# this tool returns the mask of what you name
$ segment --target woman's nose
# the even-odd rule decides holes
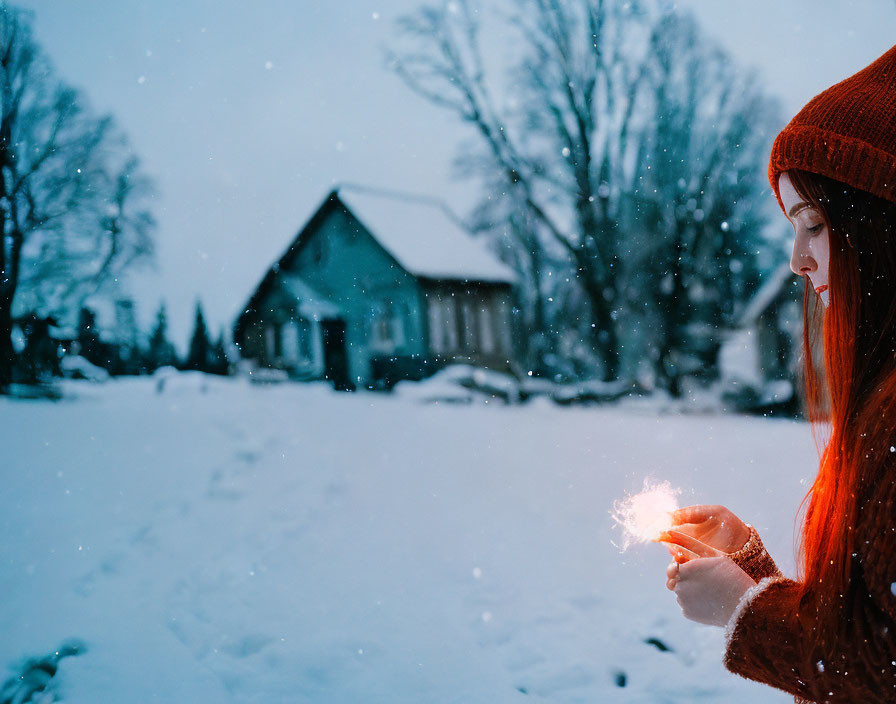
[[[799,243],[795,243],[792,254],[790,264],[793,273],[797,275],[802,276],[810,274],[817,269],[817,263],[808,251],[799,245]]]

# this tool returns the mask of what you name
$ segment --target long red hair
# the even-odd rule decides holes
[[[824,309],[807,276],[804,296],[803,375],[807,414],[820,452],[820,463],[817,477],[799,507],[806,505],[797,560],[800,595],[799,617],[807,637],[801,642],[807,667],[815,667],[819,659],[834,665],[838,634],[849,619],[858,590],[855,529],[868,491],[882,476],[883,461],[896,439],[896,204],[816,174],[795,170],[788,172],[798,194],[822,213],[829,234],[829,307]],[[823,364],[820,371],[813,356],[820,335],[823,342]],[[818,437],[821,427],[827,432],[823,441]],[[822,701],[826,692],[816,693]]]

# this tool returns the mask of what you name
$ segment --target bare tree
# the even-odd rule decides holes
[[[417,43],[416,49],[390,53],[391,65],[412,89],[437,105],[450,109],[477,129],[485,151],[480,160],[487,167],[494,189],[508,197],[500,201],[520,249],[528,254],[535,295],[536,318],[543,326],[542,265],[545,247],[559,247],[572,264],[575,277],[588,296],[594,325],[588,328],[594,350],[602,362],[605,379],[616,378],[619,372],[619,343],[613,305],[616,296],[615,205],[605,190],[624,159],[637,86],[643,77],[630,73],[632,62],[620,60],[626,53],[626,35],[643,23],[639,13],[618,3],[592,3],[551,0],[525,0],[507,21],[520,35],[526,50],[514,73],[514,84],[521,89],[516,103],[500,113],[489,83],[478,40],[478,10],[464,0],[439,7],[423,7],[416,15],[400,20],[403,34]]]
[[[110,116],[94,117],[76,91],[56,79],[49,62],[31,36],[30,15],[5,4],[0,5],[0,236],[0,392],[10,384],[15,356],[11,341],[13,310],[36,310],[55,315],[78,307],[81,299],[119,277],[131,264],[151,254],[154,220],[145,206],[152,187]]]
[[[756,250],[763,218],[764,175],[770,135],[769,125],[775,124],[777,105],[760,92],[755,74],[739,70],[724,53],[702,41],[694,21],[688,15],[662,15],[655,25],[643,98],[644,110],[658,119],[642,127],[639,134],[638,181],[632,193],[636,214],[629,224],[633,246],[628,255],[628,288],[639,293],[629,302],[648,309],[643,332],[659,383],[676,396],[681,393],[681,378],[712,369],[718,349],[718,328],[727,324],[738,309],[733,305],[757,284]]]
[[[451,111],[476,129],[478,148],[461,163],[481,176],[489,194],[479,210],[487,221],[504,224],[531,276],[536,320],[544,320],[549,333],[558,326],[578,325],[600,365],[604,380],[617,379],[623,371],[622,349],[634,339],[655,349],[675,348],[696,307],[671,311],[665,299],[643,291],[668,274],[681,284],[685,280],[675,272],[678,259],[703,250],[683,235],[711,231],[725,216],[737,236],[751,236],[745,221],[736,220],[740,208],[721,208],[726,175],[746,173],[755,167],[755,139],[736,130],[760,130],[770,111],[753,83],[743,82],[722,53],[707,47],[690,18],[660,12],[652,3],[609,0],[521,0],[502,20],[514,42],[517,59],[506,82],[490,77],[480,46],[480,12],[471,0],[454,0],[437,7],[427,6],[399,21],[403,48],[388,52],[392,67],[411,89],[435,105]],[[578,311],[541,309],[545,275],[559,275],[581,293],[587,308]],[[668,213],[683,200],[686,207],[696,192],[703,221],[681,217],[678,245],[670,231]],[[645,305],[660,316],[662,332],[651,335],[632,328],[645,320]],[[756,193],[755,182],[745,178],[738,182],[748,207]],[[558,252],[567,262],[566,272],[544,271],[544,262],[557,259]],[[655,367],[667,370],[672,351],[654,353]],[[678,394],[677,376],[663,372],[660,376]],[[653,278],[644,281],[643,262],[649,262]],[[690,85],[677,80],[685,71],[693,71]],[[680,313],[686,318],[667,327],[667,318]],[[719,247],[719,238],[705,236],[706,246]],[[505,85],[501,109],[495,86]],[[720,85],[696,84],[699,75]],[[718,122],[705,117],[717,109]]]

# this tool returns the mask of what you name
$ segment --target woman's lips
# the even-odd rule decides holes
[[[820,294],[828,289],[828,285],[824,284],[815,288],[815,291]]]

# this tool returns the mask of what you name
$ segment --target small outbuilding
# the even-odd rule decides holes
[[[234,326],[234,341],[242,357],[262,366],[282,369],[295,379],[329,379],[337,389],[387,388],[400,379],[422,379],[455,360],[509,372],[515,365],[511,294],[517,276],[469,233],[438,200],[345,186],[332,190],[279,259],[273,263],[247,301]]]
[[[797,390],[800,384],[803,322],[802,306],[805,282],[791,271],[788,261],[769,272],[762,284],[740,313],[737,326],[727,332],[719,353],[719,367],[722,378],[730,385],[738,388],[733,393],[738,406],[747,411],[797,416],[802,410]],[[818,339],[813,352],[817,372],[823,377],[822,348]],[[823,312],[820,301],[815,308],[810,302],[810,321]]]

